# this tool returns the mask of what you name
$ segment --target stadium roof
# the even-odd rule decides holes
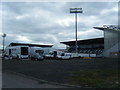
[[[85,45],[88,44],[86,45],[95,43],[100,44],[98,43],[102,44],[100,43],[104,44],[104,38],[102,37],[100,38],[95,38],[82,40],[79,40],[76,42],[80,45]],[[68,45],[68,46],[75,45],[75,42],[77,41],[67,41],[63,42],[60,42],[60,43]]]
[[[103,27],[93,27],[93,28],[101,30],[104,30],[102,31],[106,30],[119,31],[120,31],[117,25],[103,25]]]
[[[33,44],[21,43],[10,43],[9,46],[23,46],[23,45],[31,47],[36,47],[34,46],[39,47],[52,47],[54,45],[43,45],[37,44]]]

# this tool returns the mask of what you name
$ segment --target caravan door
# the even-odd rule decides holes
[[[28,47],[21,47],[21,58],[28,58]]]
[[[9,55],[11,55],[11,49],[9,49]]]

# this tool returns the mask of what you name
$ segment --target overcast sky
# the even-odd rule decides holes
[[[34,43],[43,44],[53,44],[55,48],[56,47],[62,47],[63,49],[64,45],[60,44],[60,42],[65,41],[75,40],[75,16],[76,15],[68,13],[71,11],[69,9],[72,7],[82,8],[83,9],[83,13],[79,13],[78,16],[78,40],[83,39],[94,38],[103,37],[103,32],[95,29],[92,27],[96,26],[111,25],[116,25],[118,22],[118,3],[116,2],[15,2],[3,2],[5,3],[0,3],[0,15],[2,15],[0,22],[0,27],[2,27],[2,31],[0,31],[0,35],[2,35],[2,33],[6,33],[7,35],[5,44],[7,45],[12,42]],[[1,42],[0,47],[1,48],[2,48],[2,44]],[[1,40],[2,42],[2,38],[0,38]]]

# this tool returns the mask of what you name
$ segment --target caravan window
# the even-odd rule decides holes
[[[37,50],[34,52],[41,54],[45,53],[44,52],[43,50]]]

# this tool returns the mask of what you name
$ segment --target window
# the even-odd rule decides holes
[[[34,52],[41,54],[45,53],[44,52],[43,50],[37,50]]]

